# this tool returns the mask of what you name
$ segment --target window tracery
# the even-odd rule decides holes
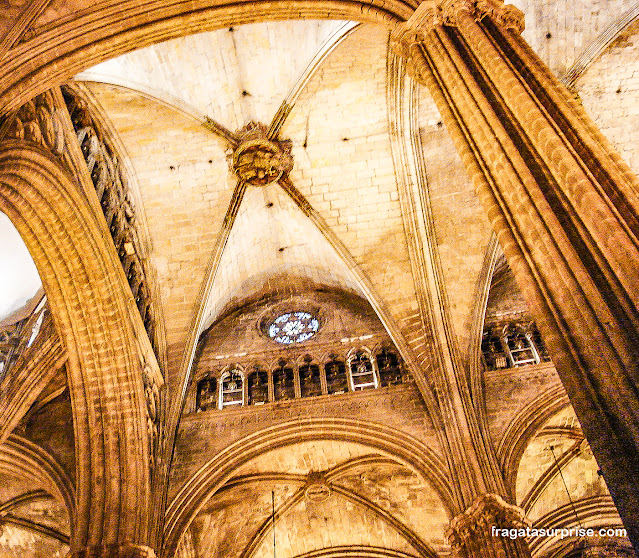
[[[269,396],[268,373],[264,370],[257,366],[255,366],[252,372],[248,376],[247,382],[248,384],[248,405],[260,405],[269,401]]]
[[[293,367],[288,364],[284,361],[280,361],[279,365],[273,372],[274,399],[277,401],[287,400],[295,398],[295,380]]]
[[[344,356],[331,352],[322,364],[310,354],[305,354],[296,364],[293,360],[280,359],[272,370],[258,363],[247,364],[248,368],[234,364],[217,373],[209,372],[196,383],[196,410],[201,411],[249,405],[261,405],[271,402],[287,401],[299,398],[334,395],[401,384],[412,380],[397,353],[384,344],[373,352],[364,348],[354,349]],[[243,369],[251,370],[245,376]]]
[[[244,377],[242,373],[239,369],[233,368],[222,375],[220,379],[220,386],[219,405],[220,409],[227,407],[244,405]]]
[[[318,364],[312,362],[311,356],[306,355],[304,362],[299,368],[300,387],[301,397],[309,397],[322,395],[322,385],[320,374],[320,368]]]
[[[143,255],[135,209],[124,170],[108,135],[97,120],[93,118],[86,103],[74,89],[64,86],[62,92],[69,111],[74,129],[115,247],[145,328],[156,354],[160,355],[156,310],[153,304],[150,286],[150,276],[148,263]]]
[[[374,388],[378,388],[378,379],[373,365],[373,361],[369,353],[363,350],[359,350],[349,358],[349,366],[351,389],[355,391]]]
[[[206,410],[217,407],[218,396],[217,391],[217,380],[213,377],[206,377],[198,382],[197,387],[197,410]]]
[[[383,348],[376,354],[376,362],[379,373],[381,386],[394,385],[399,384],[403,382],[403,373],[397,355],[389,349]]]
[[[278,342],[287,345],[306,341],[315,335],[319,329],[319,319],[308,312],[298,311],[282,313],[270,323],[267,330],[269,337]]]
[[[488,370],[496,370],[536,364],[550,360],[550,359],[540,334],[534,322],[524,323],[520,322],[499,323],[485,327],[481,347],[485,365]]]
[[[327,389],[328,394],[338,394],[347,392],[348,386],[346,372],[346,366],[343,360],[339,359],[336,355],[332,355],[331,360],[326,363],[324,368],[325,370]]]

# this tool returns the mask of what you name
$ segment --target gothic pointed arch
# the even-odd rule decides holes
[[[0,110],[4,111],[19,107],[24,102],[54,85],[59,85],[81,71],[109,58],[152,44],[188,34],[265,20],[284,19],[337,19],[370,22],[391,26],[409,18],[417,4],[406,0],[383,1],[379,0],[360,0],[356,2],[345,2],[338,0],[304,0],[294,3],[259,0],[248,4],[221,3],[214,6],[204,0],[189,3],[151,4],[141,9],[139,3],[130,1],[124,3],[113,0],[101,5],[91,16],[77,19],[73,14],[51,34],[40,34],[18,44],[8,52],[0,66],[4,86],[0,92]]]
[[[453,490],[443,462],[430,448],[410,436],[384,425],[345,419],[301,419],[268,428],[245,437],[230,446],[207,463],[186,482],[171,502],[167,510],[163,553],[170,556],[178,545],[180,538],[209,497],[227,481],[237,468],[267,451],[305,441],[327,439],[359,443],[388,455],[413,470],[430,484],[438,495],[447,513],[452,516],[455,508],[455,500]]]
[[[0,471],[6,474],[16,473],[20,477],[42,486],[53,496],[63,501],[68,511],[70,522],[74,521],[75,501],[75,488],[71,480],[54,458],[36,444],[16,434],[11,434],[0,446]]]
[[[70,177],[57,156],[27,141],[7,139],[0,149],[0,208],[10,219],[22,237],[38,268],[58,334],[68,354],[67,373],[72,404],[78,469],[77,479],[75,528],[71,540],[72,553],[87,548],[101,548],[133,541],[146,545],[150,477],[146,406],[144,394],[143,370],[158,370],[148,340],[142,333],[132,300],[128,298],[122,273],[118,267],[113,248],[106,239],[100,222],[76,181]]]

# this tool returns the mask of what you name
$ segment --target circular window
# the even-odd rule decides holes
[[[308,312],[289,312],[281,315],[271,322],[267,329],[268,336],[280,343],[284,344],[301,343],[311,338],[319,330],[319,320]]]

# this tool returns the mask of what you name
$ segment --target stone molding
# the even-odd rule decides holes
[[[6,139],[25,140],[40,146],[58,156],[62,155],[65,149],[65,139],[59,110],[55,105],[54,94],[50,90],[27,102],[12,114],[6,117],[0,124],[0,140]]]
[[[503,528],[526,528],[529,524],[525,519],[523,509],[507,503],[499,496],[490,492],[482,495],[465,511],[452,519],[446,535],[451,545],[456,548],[461,548],[472,538],[481,533],[485,537],[490,536],[492,526]]]
[[[95,546],[75,551],[70,554],[69,558],[156,558],[155,550],[147,546],[129,543],[125,543],[121,545],[111,545]]]
[[[68,354],[67,375],[72,403],[77,463],[79,467],[76,507],[77,511],[72,543],[75,548],[102,542],[117,544],[134,538],[145,541],[150,484],[149,449],[146,439],[146,414],[140,355],[150,354],[150,365],[157,368],[142,324],[133,320],[135,304],[125,287],[126,283],[113,248],[106,240],[108,234],[95,218],[95,209],[84,195],[81,178],[74,180],[58,155],[26,139],[4,140],[0,154],[0,209],[8,215],[23,238],[40,273],[58,335]],[[61,94],[57,91],[51,105],[56,112],[62,108]],[[30,134],[38,134],[34,119],[28,119]],[[61,111],[62,136],[67,137],[66,126]],[[108,493],[96,487],[110,486]],[[118,399],[111,396],[117,389]]]
[[[455,509],[455,500],[446,466],[431,448],[410,435],[388,426],[359,420],[322,418],[301,418],[272,426],[254,432],[219,451],[193,474],[177,485],[182,487],[173,497],[167,509],[163,555],[172,556],[181,537],[205,501],[226,482],[231,472],[259,455],[290,443],[321,438],[350,441],[371,447],[396,456],[428,481],[439,495],[444,506],[449,513]],[[188,436],[184,429],[180,435]]]

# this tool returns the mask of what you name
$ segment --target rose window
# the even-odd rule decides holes
[[[311,338],[319,330],[319,320],[314,316],[306,312],[290,312],[281,315],[274,320],[269,326],[267,330],[269,337],[280,343],[284,344],[301,343]]]

